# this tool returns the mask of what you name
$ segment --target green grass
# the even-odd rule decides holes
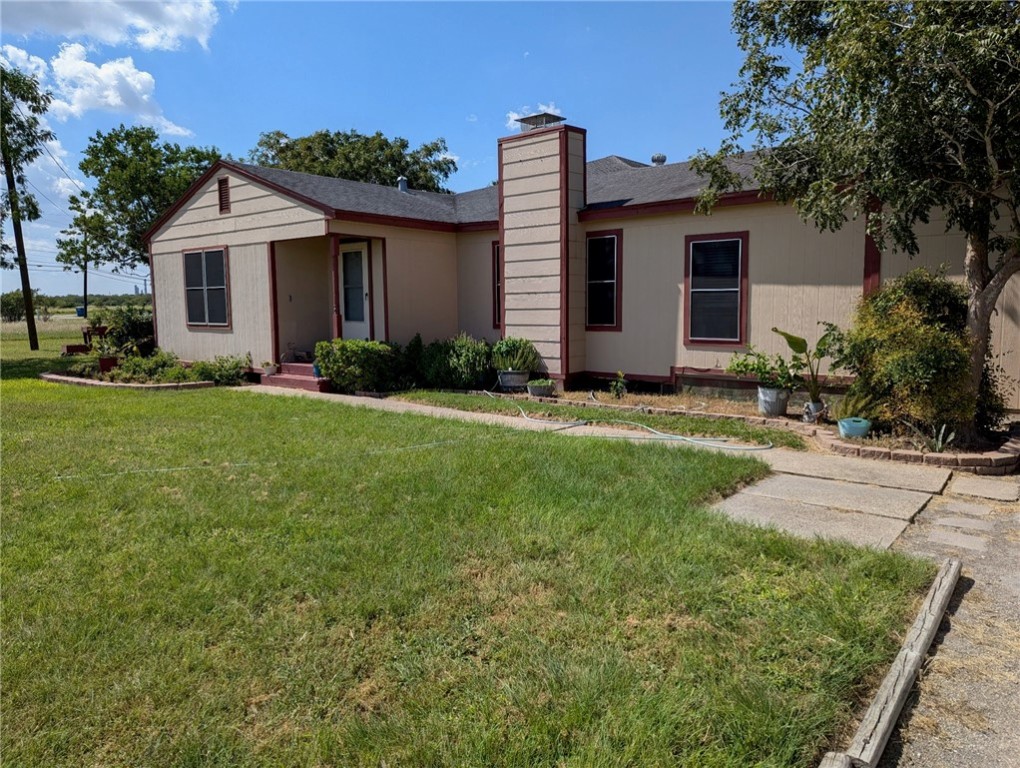
[[[2,750],[5,765],[312,766],[613,765],[811,766],[892,657],[932,567],[897,555],[795,540],[728,522],[704,508],[705,503],[765,474],[756,460],[682,448],[582,440],[219,389],[171,393],[65,387],[7,375],[35,360],[4,340],[3,352],[22,365],[3,365],[2,488]]]
[[[806,449],[801,436],[787,430],[751,425],[739,419],[716,419],[696,416],[649,414],[639,412],[565,404],[496,398],[480,395],[432,391],[413,391],[393,396],[399,399],[462,410],[495,413],[517,416],[521,407],[531,416],[566,421],[588,421],[592,423],[629,428],[634,426],[617,423],[622,420],[645,425],[662,432],[689,436],[729,438],[749,443],[768,444],[800,450]]]

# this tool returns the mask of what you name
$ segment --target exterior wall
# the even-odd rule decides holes
[[[348,238],[373,239],[373,284],[375,288],[376,338],[385,339],[385,319],[380,327],[380,292],[384,293],[385,305],[388,309],[388,340],[404,344],[419,332],[425,342],[455,336],[458,330],[457,283],[457,236],[453,233],[422,230],[401,227],[332,220],[328,230]],[[385,252],[385,270],[375,268],[380,266]],[[383,284],[383,270],[386,277]]]
[[[747,326],[749,343],[767,352],[789,353],[782,338],[770,331],[774,326],[816,341],[823,329],[817,324],[820,319],[845,324],[863,291],[864,245],[864,220],[851,222],[838,233],[819,233],[811,225],[803,223],[793,210],[768,203],[717,208],[710,217],[684,214],[587,222],[585,231],[623,229],[622,332],[587,334],[587,370],[597,372],[623,371],[637,375],[669,377],[671,367],[688,369],[688,373],[725,368],[735,348],[705,344],[684,345],[683,308],[685,236],[748,231],[748,267]]]
[[[464,233],[457,235],[457,286],[458,328],[474,337],[494,341],[500,338],[500,329],[493,325],[494,302],[493,297],[494,276],[493,272],[492,243],[498,240],[498,231]]]
[[[155,300],[158,328],[158,340],[160,347],[176,354],[185,360],[205,360],[220,355],[251,355],[255,365],[272,357],[271,319],[267,244],[231,246],[228,250],[229,285],[228,290],[230,328],[199,328],[186,326],[186,315],[183,260],[182,252],[153,255]],[[216,243],[196,243],[194,247],[210,247]]]
[[[962,282],[964,278],[963,265],[966,246],[965,236],[959,232],[946,232],[945,218],[937,212],[928,224],[919,224],[916,228],[920,252],[914,257],[888,250],[882,255],[881,278],[886,281],[918,267],[924,267],[933,270],[945,265],[949,277]],[[993,362],[1002,368],[1012,387],[1007,403],[1008,407],[1020,411],[1020,274],[1013,276],[1001,294],[991,321],[991,340]]]
[[[533,341],[550,375],[561,379],[572,371],[572,364],[584,368],[583,265],[580,242],[583,236],[577,222],[577,210],[584,205],[584,132],[567,125],[500,139],[499,143],[500,165],[500,234],[504,264],[504,336],[521,336]],[[574,312],[569,311],[572,296],[574,300]],[[579,285],[581,293],[579,302],[576,296]]]
[[[331,322],[330,245],[328,237],[320,237],[278,242],[275,246],[276,262],[276,292],[278,318],[279,352],[285,361],[293,361],[295,351],[314,351],[315,342],[332,338]]]
[[[269,240],[306,237],[323,234],[323,213],[313,208],[302,205],[225,170],[218,178],[229,178],[230,212],[220,213],[216,178],[212,178],[160,228],[151,241],[154,297],[157,315],[157,331],[159,345],[187,360],[209,359],[217,355],[242,355],[250,353],[255,364],[272,357],[272,341],[268,247]],[[186,323],[182,252],[224,247],[228,249],[230,322],[229,328],[189,328]]]

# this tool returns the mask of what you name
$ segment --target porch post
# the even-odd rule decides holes
[[[271,240],[268,245],[268,258],[270,305],[271,339],[271,362],[277,365],[280,361],[278,308],[276,242]]]
[[[338,234],[331,234],[331,278],[332,300],[332,328],[333,338],[342,338],[342,325],[340,311],[340,289],[339,254],[340,243]]]

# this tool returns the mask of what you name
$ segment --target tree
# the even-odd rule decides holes
[[[1020,6],[1013,2],[876,2],[737,0],[732,21],[745,57],[735,91],[722,97],[721,112],[730,135],[715,154],[700,153],[694,164],[710,181],[698,207],[706,212],[722,192],[738,190],[745,182],[726,159],[743,152],[741,141],[749,132],[758,155],[754,175],[757,186],[827,231],[840,228],[849,218],[868,213],[868,229],[882,247],[886,243],[912,254],[919,251],[913,225],[928,221],[932,210],[943,209],[948,226],[966,234],[964,268],[968,299],[967,331],[971,340],[969,382],[973,394],[978,393],[989,345],[991,313],[1007,281],[1020,270],[1020,174]],[[799,65],[787,64],[791,51],[800,56]]]
[[[256,146],[247,156],[253,164],[319,175],[392,186],[396,185],[399,176],[407,177],[410,188],[427,191],[446,192],[443,184],[457,168],[455,159],[450,156],[444,139],[438,138],[411,151],[408,140],[401,137],[389,139],[379,132],[366,136],[353,130],[349,132],[320,130],[307,136],[292,138],[280,131],[262,133]]]
[[[78,201],[78,209],[71,228],[65,231],[67,246],[61,249],[65,263],[74,263],[76,233],[89,232],[88,258],[93,264],[110,263],[115,271],[132,268],[147,261],[147,249],[143,235],[157,219],[181,197],[194,181],[220,157],[216,148],[182,147],[177,144],[159,143],[158,133],[150,127],[126,127],[122,125],[105,134],[98,132],[90,139],[79,167],[84,174],[96,180],[94,190]]]
[[[65,270],[77,269],[83,276],[83,289],[82,293],[84,314],[88,317],[88,266],[90,261],[95,262],[94,249],[96,243],[109,242],[114,236],[107,226],[107,219],[96,211],[92,206],[91,193],[83,192],[81,196],[72,195],[69,200],[69,206],[74,216],[69,227],[61,231],[63,237],[56,239],[57,249],[56,261],[63,264]]]
[[[28,269],[22,222],[38,220],[40,213],[37,201],[25,188],[26,181],[25,170],[42,152],[44,143],[54,138],[53,133],[43,127],[40,118],[46,111],[51,100],[50,93],[41,91],[37,79],[14,68],[2,67],[0,71],[0,148],[6,184],[0,216],[0,225],[10,216],[15,237],[16,260],[20,275],[30,350],[38,350],[39,346],[34,314],[33,296]],[[9,245],[0,239],[0,263],[4,268],[11,266]]]

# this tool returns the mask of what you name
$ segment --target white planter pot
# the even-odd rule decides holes
[[[820,401],[816,402],[809,402],[805,404],[804,410],[803,421],[807,423],[815,423],[820,418],[826,407],[824,403]]]
[[[759,413],[764,416],[773,417],[777,417],[786,415],[790,395],[790,391],[786,389],[776,389],[758,386],[758,401]]]

